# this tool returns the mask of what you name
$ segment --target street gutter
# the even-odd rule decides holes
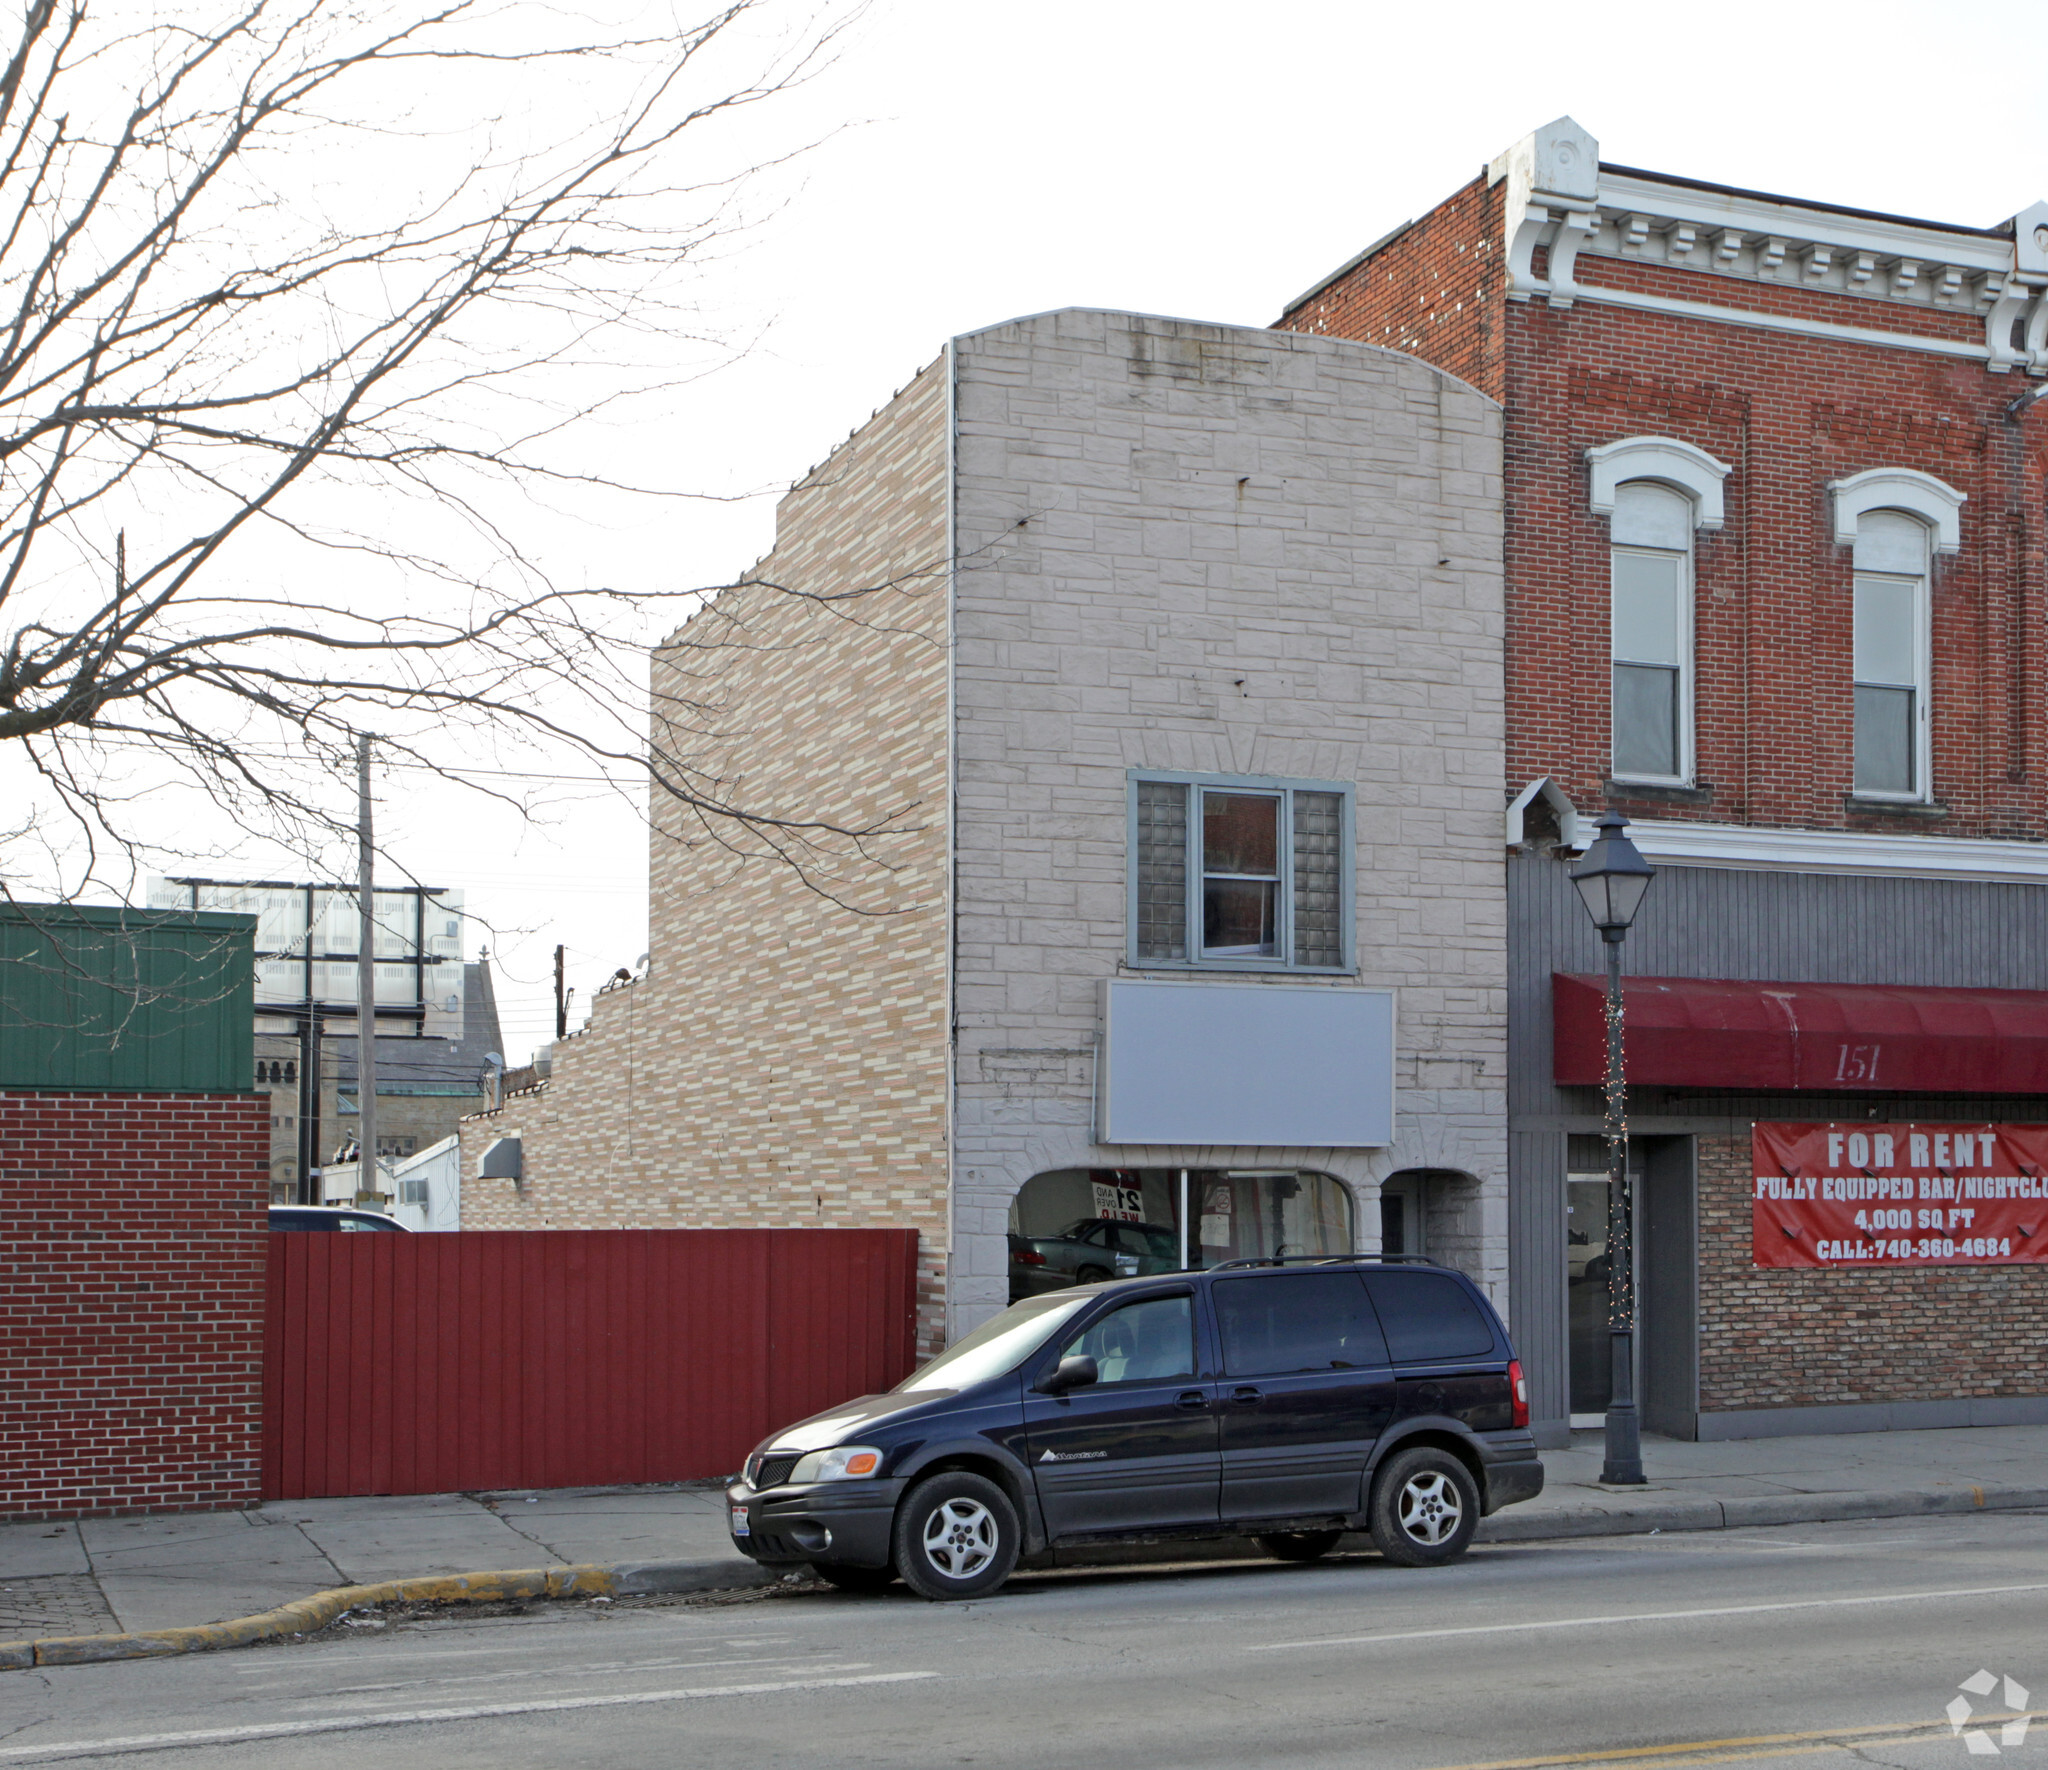
[[[159,1630],[0,1642],[0,1670],[102,1663],[221,1649],[316,1632],[352,1610],[403,1602],[455,1604],[527,1599],[583,1599],[742,1590],[778,1584],[790,1570],[721,1558],[717,1560],[596,1564],[422,1577],[327,1589],[259,1614],[223,1622]],[[2048,1486],[1954,1484],[1887,1491],[1860,1490],[1704,1499],[1629,1495],[1632,1503],[1504,1511],[1480,1522],[1474,1541],[1496,1543],[1574,1539],[2048,1507]],[[1033,1565],[1065,1568],[1260,1559],[1261,1553],[1248,1537],[1199,1544],[1162,1542],[1035,1556]]]

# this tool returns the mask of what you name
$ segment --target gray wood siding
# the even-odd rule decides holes
[[[1663,866],[1623,950],[1628,975],[2048,989],[2048,887]],[[1511,1326],[1531,1381],[1532,1414],[1538,1421],[1561,1419],[1567,1411],[1564,1224],[1567,1133],[1599,1130],[1603,1103],[1598,1088],[1558,1088],[1552,1079],[1551,975],[1555,970],[1596,973],[1605,968],[1600,943],[1561,860],[1536,854],[1509,857],[1509,1136]],[[1633,1134],[1743,1133],[1752,1118],[1864,1118],[1874,1105],[1887,1117],[1997,1118],[2025,1122],[2048,1118],[2048,1099],[1796,1094],[1744,1095],[1636,1088],[1629,1099]]]

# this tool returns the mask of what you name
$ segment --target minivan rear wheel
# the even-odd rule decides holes
[[[1274,1558],[1291,1562],[1309,1562],[1325,1556],[1337,1545],[1342,1533],[1337,1530],[1279,1533],[1258,1536],[1255,1540],[1261,1549]]]
[[[1477,1486],[1469,1470],[1455,1455],[1437,1448],[1425,1446],[1395,1453],[1377,1473],[1369,1513],[1369,1530],[1376,1547],[1386,1559],[1402,1566],[1435,1566],[1454,1561],[1466,1552],[1476,1528],[1480,1511]]]
[[[1021,1547],[1021,1529],[1015,1507],[995,1482],[967,1471],[946,1471],[921,1482],[911,1490],[898,1509],[893,1534],[893,1563],[904,1583],[921,1596],[934,1601],[962,1600],[984,1596],[1001,1586],[1014,1567]]]

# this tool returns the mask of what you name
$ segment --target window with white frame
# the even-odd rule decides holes
[[[1146,966],[1336,971],[1349,966],[1350,792],[1339,784],[1238,777],[1145,775],[1131,776],[1131,961]]]
[[[1640,479],[1616,487],[1610,523],[1611,767],[1616,779],[1689,785],[1692,771],[1692,541],[1695,511],[1691,498],[1661,483]]]
[[[1860,513],[1854,545],[1852,673],[1854,702],[1853,789],[1860,795],[1918,800],[1927,797],[1929,774],[1929,529],[1919,518],[1897,510],[1877,509]]]

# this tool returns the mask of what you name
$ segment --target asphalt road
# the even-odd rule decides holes
[[[139,1663],[0,1674],[0,1770],[15,1764],[167,1762],[305,1770],[393,1761],[455,1767],[1002,1766],[1337,1766],[1408,1770],[1480,1766],[1856,1763],[1915,1767],[2048,1758],[2048,1721],[2029,1739],[1999,1741],[2008,1691],[1958,1691],[1981,1670],[2012,1679],[2048,1710],[2048,1515],[1985,1516],[1485,1548],[1447,1571],[1402,1571],[1365,1556],[1304,1567],[1243,1566],[1022,1577],[998,1597],[963,1607],[827,1593],[648,1608],[547,1606],[530,1615],[337,1630],[303,1644]],[[1974,1754],[1943,1715],[1959,1694],[1990,1727]]]

